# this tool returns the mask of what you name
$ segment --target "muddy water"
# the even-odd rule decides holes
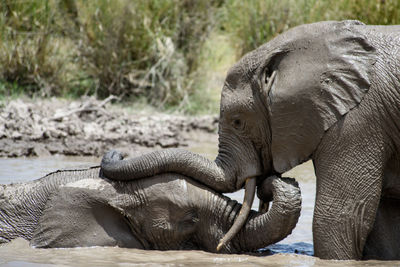
[[[391,262],[369,261],[365,262],[347,261],[324,261],[313,257],[312,234],[312,216],[315,193],[315,180],[312,163],[307,162],[287,173],[285,176],[294,177],[299,182],[302,192],[302,212],[298,223],[292,234],[282,241],[263,250],[263,256],[245,255],[221,255],[197,251],[148,251],[108,247],[100,247],[65,249],[32,249],[26,240],[18,239],[0,247],[0,266],[96,266],[169,265],[192,265],[196,266],[215,265],[242,266],[368,266],[400,266],[400,262]],[[13,182],[23,182],[38,178],[53,170],[98,165],[99,159],[95,158],[63,157],[17,159],[0,159],[0,183],[5,184]],[[216,153],[216,140],[203,140],[200,145],[191,145],[190,150],[201,153],[210,158],[214,158]],[[227,195],[241,202],[243,197],[243,191]],[[255,203],[253,208],[257,209],[259,203]]]

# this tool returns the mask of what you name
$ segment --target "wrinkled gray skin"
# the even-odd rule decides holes
[[[31,245],[41,248],[51,247],[114,246],[147,249],[181,249],[201,249],[206,251],[215,252],[218,241],[226,233],[242,205],[188,178],[178,174],[163,174],[145,179],[128,182],[111,181],[99,177],[99,167],[85,170],[58,171],[35,181],[21,184],[6,185],[0,186],[0,243],[7,242],[20,236],[30,241]],[[301,203],[300,189],[294,179],[271,177],[263,183],[259,191],[261,197],[268,200],[272,195],[274,200],[269,212],[265,213],[252,212],[245,226],[232,242],[221,251],[225,253],[251,251],[279,241],[291,233],[300,215]]]
[[[209,161],[200,156],[181,150],[165,150],[127,161],[101,165],[109,178],[122,180],[148,176],[165,171],[181,173],[196,179],[220,192],[230,192],[241,188],[246,178],[261,175],[266,177],[274,173],[282,173],[309,159],[313,159],[317,180],[317,191],[313,225],[315,256],[328,259],[358,259],[365,258],[400,259],[400,216],[389,216],[399,214],[400,205],[395,205],[400,199],[400,26],[368,26],[356,21],[323,22],[299,26],[290,30],[246,55],[228,71],[221,97],[219,136],[219,153],[215,161]]]

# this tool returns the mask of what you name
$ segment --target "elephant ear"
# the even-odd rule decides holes
[[[283,46],[286,53],[278,53],[274,59],[268,60],[274,64],[267,68],[276,71],[276,76],[268,96],[270,105],[272,140],[271,150],[272,150],[274,168],[277,172],[282,173],[310,158],[326,131],[349,111],[359,105],[363,98],[370,88],[371,82],[370,72],[375,61],[375,50],[357,29],[360,22],[351,21],[333,22],[317,23],[298,27],[286,33],[290,36],[282,36],[279,41],[286,42]]]
[[[106,199],[102,199],[100,191],[83,188],[70,187],[62,187],[49,198],[30,241],[31,245],[38,248],[77,247],[96,246],[116,246],[142,248],[141,244],[132,233],[130,228],[125,219],[123,214]]]

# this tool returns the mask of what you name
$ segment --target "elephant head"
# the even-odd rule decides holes
[[[96,169],[80,173],[81,179],[67,182],[50,194],[40,217],[30,238],[31,245],[39,247],[113,246],[130,247],[143,249],[176,250],[198,249],[215,252],[218,241],[226,232],[239,212],[240,204],[184,176],[177,174],[163,174],[131,182],[114,182],[95,178]],[[263,182],[259,189],[262,198],[266,199],[272,196],[273,202],[269,211],[265,213],[252,211],[247,222],[231,243],[223,248],[222,252],[245,252],[265,247],[286,237],[296,225],[301,210],[301,195],[297,183],[291,178],[270,177]],[[67,177],[68,173],[56,173],[56,175]]]
[[[282,173],[307,160],[312,156],[325,132],[343,116],[360,103],[370,87],[370,69],[375,62],[374,49],[357,28],[362,23],[355,21],[323,22],[299,26],[290,30],[246,55],[229,70],[222,90],[220,111],[219,134],[219,152],[215,161],[210,161],[196,154],[177,149],[159,151],[126,161],[112,161],[109,154],[102,162],[103,174],[112,179],[123,180],[149,176],[165,171],[185,174],[221,192],[230,192],[241,188],[248,177],[264,177],[277,173]]]

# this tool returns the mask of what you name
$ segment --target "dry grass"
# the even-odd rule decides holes
[[[71,96],[94,95],[103,98],[111,94],[122,96],[123,100],[149,103],[157,107],[178,109],[185,112],[194,113],[218,110],[219,92],[226,70],[237,58],[291,27],[301,24],[324,20],[358,19],[368,24],[400,24],[400,0],[337,0],[334,4],[327,0],[210,0],[69,0],[0,0],[0,97],[22,93],[32,96]]]

